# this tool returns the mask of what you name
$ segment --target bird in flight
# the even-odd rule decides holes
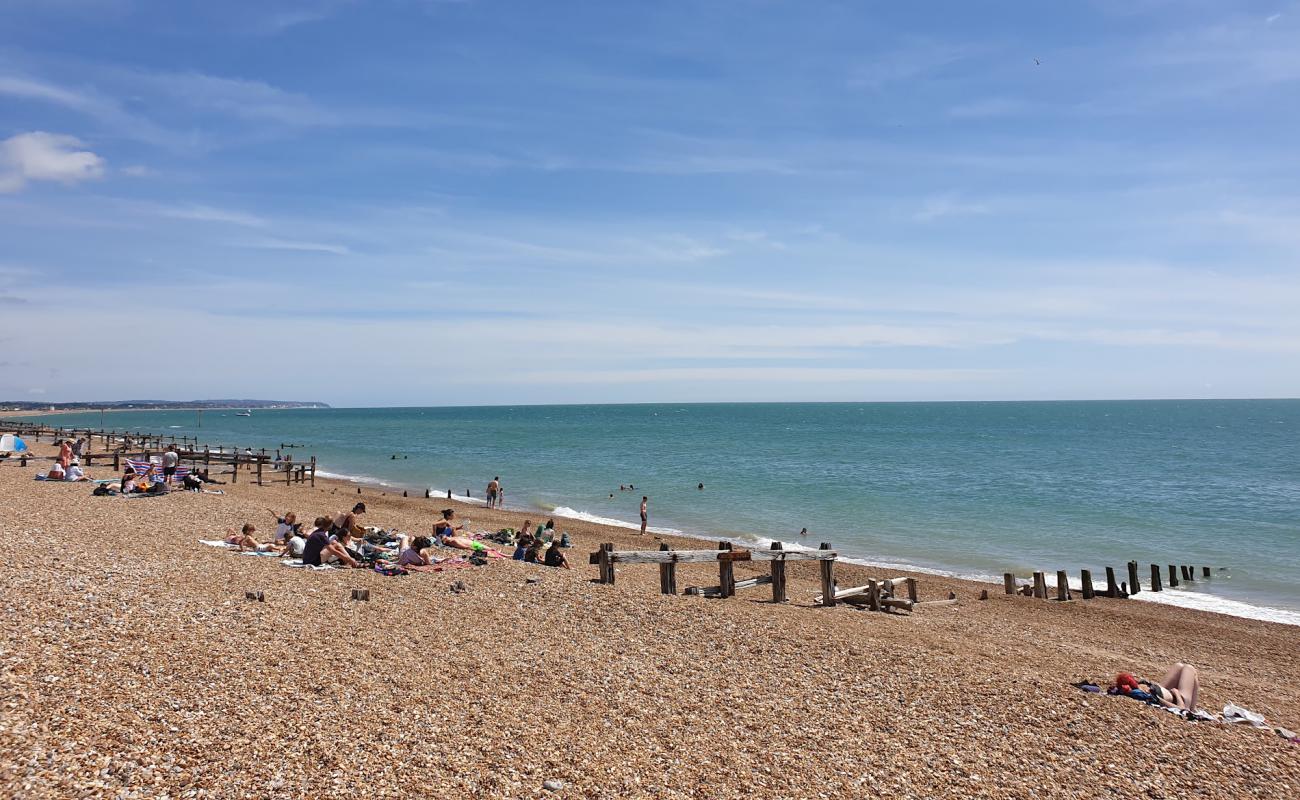
[[[1034,62],[1036,66],[1041,66],[1041,62],[1038,58],[1034,58]]]

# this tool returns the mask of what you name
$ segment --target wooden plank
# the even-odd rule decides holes
[[[719,561],[727,562],[744,561],[752,561],[752,551],[731,549],[730,543],[726,543],[728,548],[719,547],[720,552],[717,557]]]
[[[893,608],[900,608],[906,610],[911,611],[916,604],[915,602],[908,599],[900,598],[886,598],[879,601],[879,604],[886,609]]]
[[[730,597],[735,594],[735,588],[734,567],[730,559],[726,558],[732,548],[731,542],[718,542],[718,548],[720,552],[718,557],[719,583],[722,598]]]
[[[823,605],[827,607],[833,607],[836,603],[834,596],[835,589],[834,580],[834,559],[820,561],[821,585],[823,596]],[[833,553],[830,543],[822,542],[818,550],[829,553]]]
[[[615,551],[610,554],[613,563],[632,564],[693,563],[712,563],[720,560],[720,555],[726,551],[695,550],[675,550],[670,552],[652,551]],[[784,551],[769,550],[765,551],[749,551],[750,561],[834,561],[838,556],[837,551],[829,550],[807,551],[798,550]]]
[[[787,602],[786,576],[785,562],[781,560],[771,560],[770,573],[773,599],[774,603]],[[783,544],[779,541],[774,541],[771,545],[771,551],[783,551]]]
[[[765,575],[737,581],[734,581],[734,589],[737,590],[753,588],[764,585],[772,584],[772,579],[770,575]]]
[[[676,595],[676,564],[672,562],[659,565],[660,576],[661,594]],[[670,551],[670,546],[666,543],[661,543],[660,551]]]

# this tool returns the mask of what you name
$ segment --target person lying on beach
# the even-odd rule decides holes
[[[257,528],[251,523],[245,523],[238,534],[232,529],[227,529],[226,543],[236,545],[241,552],[245,550],[262,551],[273,549],[273,545],[259,543],[253,536]]]
[[[339,544],[336,538],[331,537],[328,526],[329,522],[327,518],[321,518],[326,526],[319,526],[307,537],[302,557],[303,564],[313,566],[321,566],[325,563],[339,561],[351,567],[356,567],[360,564],[349,555],[345,547]]]
[[[431,560],[425,551],[432,546],[432,540],[428,537],[419,536],[415,538],[410,545],[402,550],[398,562],[398,566],[427,566],[431,564]]]
[[[433,538],[443,546],[484,553],[493,557],[505,558],[504,554],[479,542],[468,536],[457,534],[456,531],[463,530],[464,526],[454,526],[455,509],[444,509],[441,513],[443,518],[435,522],[433,526]]]
[[[198,478],[196,479],[204,483],[225,485],[224,481],[216,480],[210,477],[210,472],[208,469],[204,469],[193,474]]]
[[[134,472],[128,468],[123,474],[120,481],[119,491],[123,494],[128,494],[137,491],[137,481]]]
[[[1172,666],[1160,683],[1136,679],[1131,673],[1120,673],[1112,686],[1112,692],[1132,696],[1136,693],[1139,699],[1145,699],[1144,695],[1149,696],[1164,706],[1191,712],[1196,710],[1199,691],[1199,678],[1196,668],[1179,662]]]
[[[567,569],[571,569],[566,557],[557,543],[553,543],[545,552],[544,561],[545,566],[552,567],[561,567]]]

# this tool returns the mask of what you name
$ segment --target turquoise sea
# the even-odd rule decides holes
[[[273,448],[284,442],[304,442],[294,458],[317,455],[323,471],[403,488],[482,497],[487,480],[501,475],[507,505],[570,517],[633,524],[642,494],[650,496],[651,527],[708,537],[811,545],[827,540],[843,553],[863,560],[998,581],[1003,571],[1094,569],[1139,560],[1145,585],[1148,562],[1230,567],[1230,571],[1186,590],[1139,597],[1300,625],[1300,400],[1189,401],[619,405],[277,410],[237,418],[231,411],[196,412],[120,412],[104,416],[109,427],[199,436],[210,443]],[[60,415],[58,424],[99,426],[100,414]]]

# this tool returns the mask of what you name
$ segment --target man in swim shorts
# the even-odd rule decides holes
[[[492,509],[498,507],[498,499],[500,488],[499,477],[495,477],[487,486],[486,492],[487,500],[487,508]]]
[[[640,514],[641,522],[640,533],[645,535],[648,519],[648,510],[647,512],[648,497],[643,496],[640,506]]]

